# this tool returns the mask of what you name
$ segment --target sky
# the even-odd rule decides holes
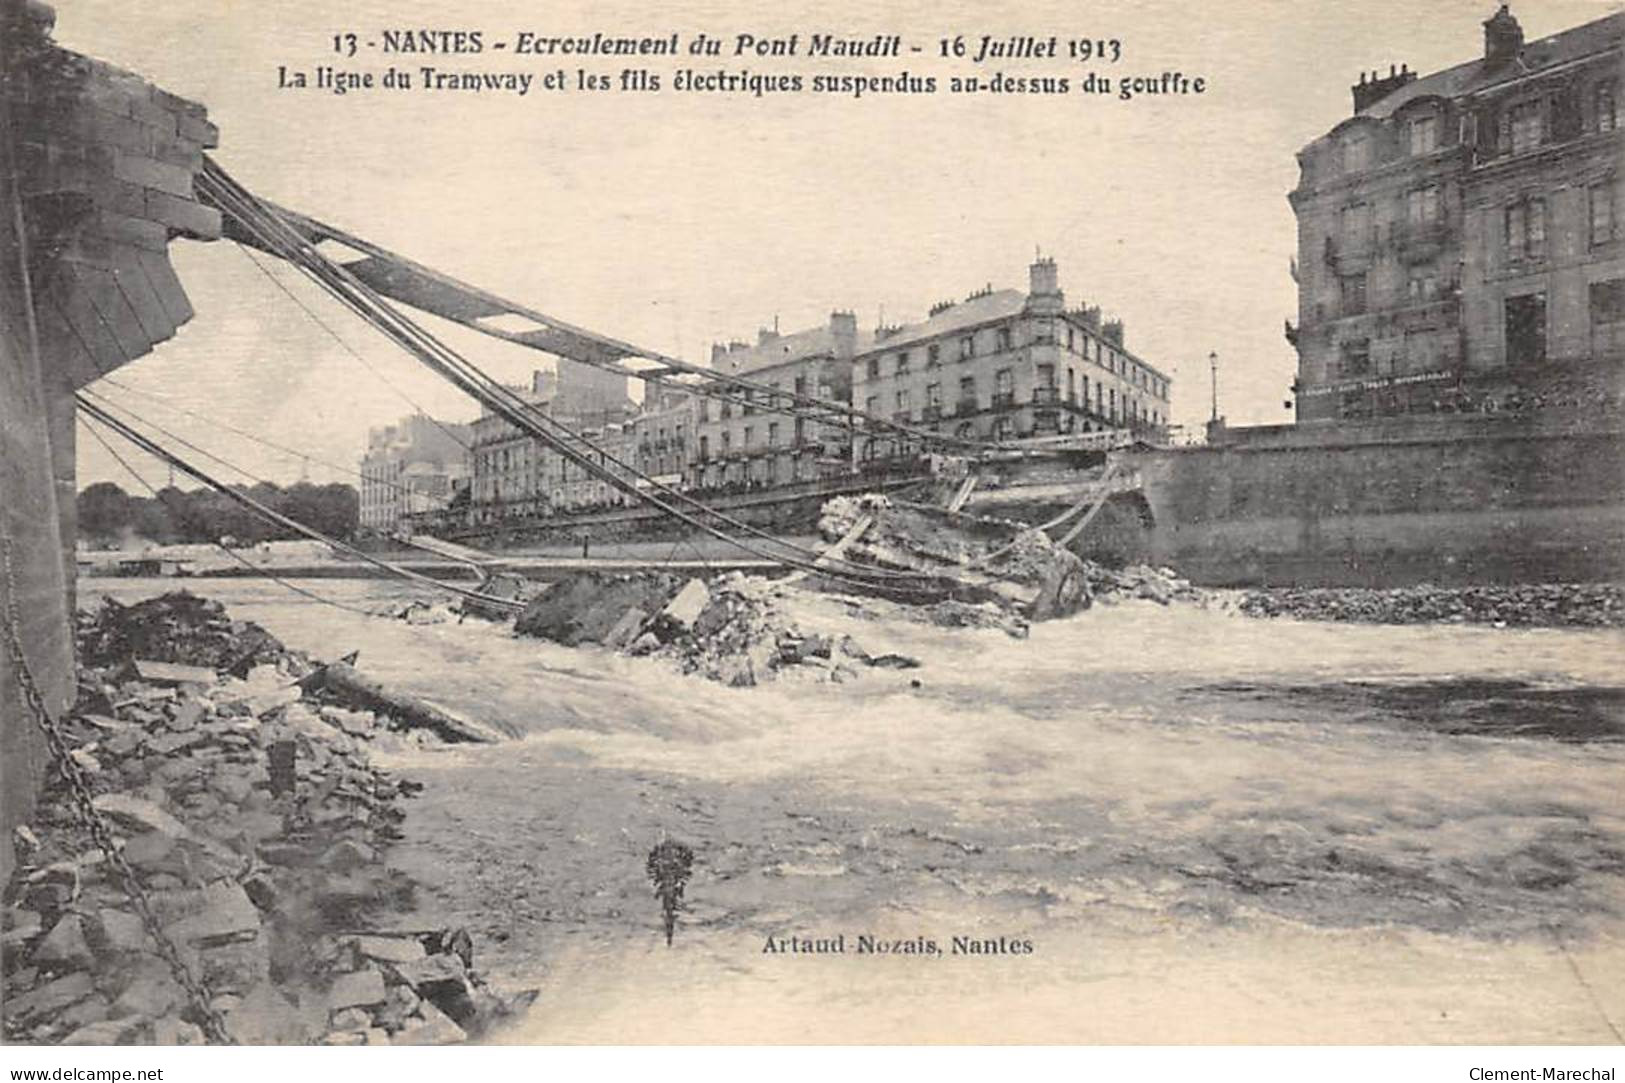
[[[55,0],[58,42],[142,74],[166,89],[205,104],[222,137],[214,157],[250,190],[428,265],[583,327],[702,363],[712,342],[822,324],[833,309],[854,310],[862,327],[922,319],[931,305],[987,286],[1023,288],[1035,251],[1055,259],[1069,304],[1088,302],[1125,321],[1128,348],[1173,378],[1173,421],[1199,426],[1210,412],[1209,353],[1218,354],[1218,409],[1232,424],[1283,423],[1296,359],[1281,330],[1296,313],[1294,220],[1286,196],[1298,180],[1294,153],[1348,115],[1358,74],[1402,62],[1424,73],[1476,57],[1492,0],[1123,2],[923,3],[593,3],[166,0]],[[274,260],[253,261],[232,242],[175,242],[170,251],[198,315],[173,339],[92,389],[247,472],[276,482],[352,480],[369,430],[420,408],[447,421],[471,421],[478,408]],[[353,94],[277,89],[278,69],[419,67],[425,61],[465,71],[620,71],[629,61],[483,54],[471,57],[334,57],[335,33],[376,41],[386,28],[480,29],[488,42],[532,34],[632,33],[733,36],[899,34],[926,52],[836,68],[802,58],[654,58],[646,67],[788,73],[961,74],[1203,76],[1206,93],[1181,97],[1059,96],[749,96],[568,92],[430,94],[416,89]],[[961,62],[936,59],[937,41],[957,35],[1120,39],[1122,60],[1094,68],[1058,61]],[[1618,10],[1606,0],[1548,0],[1512,5],[1531,40]],[[516,383],[547,357],[453,327],[445,335],[492,374]],[[81,427],[80,486],[107,479],[141,490]],[[305,454],[287,455],[203,420],[202,415]],[[321,326],[277,288],[274,275],[328,325]],[[158,485],[166,471],[135,456],[138,472]]]

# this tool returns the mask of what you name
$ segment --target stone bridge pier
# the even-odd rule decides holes
[[[8,574],[0,575],[0,622],[15,611],[24,665],[53,713],[65,710],[76,696],[72,635],[76,497],[74,392],[170,338],[194,313],[169,261],[168,246],[177,237],[211,240],[221,235],[219,213],[197,200],[192,181],[218,136],[201,105],[174,96],[130,73],[59,47],[52,39],[55,11],[36,0],[0,0],[0,546],[9,552]],[[0,626],[0,879],[11,874],[13,828],[29,816],[46,765],[43,741],[20,692],[24,676],[13,658],[11,633]]]

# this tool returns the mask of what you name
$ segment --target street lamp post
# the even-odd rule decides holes
[[[1219,417],[1217,409],[1217,365],[1218,357],[1216,351],[1210,352],[1211,394],[1212,407],[1211,420],[1216,423]]]

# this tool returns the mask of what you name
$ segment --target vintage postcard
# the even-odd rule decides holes
[[[0,748],[4,785],[3,1014],[6,1045],[888,1044],[1616,1046],[1625,1027],[1625,380],[1625,242],[1621,110],[1625,9],[1601,0],[1407,2],[623,3],[4,0],[0,246]],[[1583,1050],[1481,1066],[1475,1078],[1613,1079],[1617,1056]]]

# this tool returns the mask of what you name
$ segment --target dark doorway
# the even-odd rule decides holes
[[[1506,299],[1505,304],[1505,329],[1507,349],[1507,364],[1512,365],[1540,364],[1546,360],[1546,299],[1543,292]]]

